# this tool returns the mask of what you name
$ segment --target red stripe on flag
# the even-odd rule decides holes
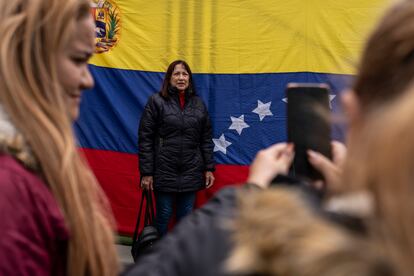
[[[138,168],[138,156],[134,154],[82,148],[82,151],[99,182],[109,199],[115,217],[118,225],[118,233],[131,235],[134,229],[139,206],[141,191],[138,184],[139,177]],[[232,165],[217,165],[215,175],[216,180],[214,186],[207,190],[200,191],[197,196],[196,205],[198,207],[205,203],[216,192],[225,186],[241,184],[247,179],[248,171],[248,166]]]

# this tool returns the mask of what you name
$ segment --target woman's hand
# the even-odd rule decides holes
[[[342,167],[345,161],[347,152],[346,146],[342,143],[334,140],[331,144],[332,148],[332,155],[333,159],[332,161],[327,158],[323,155],[317,152],[308,149],[308,159],[312,166],[322,174],[324,178],[325,183],[315,183],[315,188],[325,188],[328,194],[330,194],[340,190],[340,180],[342,172]]]
[[[212,172],[210,171],[206,171],[205,173],[206,187],[207,189],[213,186],[215,179],[215,178]]]
[[[259,151],[250,167],[249,176],[247,182],[250,183],[255,184],[261,187],[266,188],[274,177],[279,174],[285,174],[287,173],[292,162],[294,157],[293,146],[292,144],[282,143],[278,143],[263,150]]]
[[[141,180],[141,188],[145,190],[153,190],[153,176],[143,176]]]

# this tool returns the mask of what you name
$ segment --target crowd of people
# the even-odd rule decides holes
[[[86,0],[15,0],[0,2],[0,168],[0,275],[7,275],[216,275],[271,275],[314,276],[318,275],[409,276],[413,272],[414,242],[411,233],[414,229],[414,209],[411,198],[414,194],[413,176],[414,130],[411,120],[414,115],[414,2],[410,0],[397,1],[384,15],[367,41],[352,89],[343,93],[342,101],[349,124],[347,147],[337,142],[332,143],[332,161],[315,151],[308,151],[309,162],[324,176],[323,186],[287,176],[296,151],[293,144],[280,143],[260,151],[251,165],[248,179],[244,185],[222,189],[207,204],[192,212],[196,192],[214,185],[212,129],[206,106],[196,93],[191,70],[186,61],[176,60],[169,65],[160,91],[150,97],[141,118],[139,133],[141,188],[156,193],[156,227],[163,238],[132,266],[121,271],[115,246],[113,217],[105,195],[77,149],[71,125],[78,116],[82,90],[92,87],[94,82],[88,68],[88,61],[94,51],[95,26],[90,14],[90,3]],[[166,235],[175,202],[179,224]]]

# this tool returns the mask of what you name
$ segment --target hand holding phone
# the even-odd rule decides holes
[[[288,121],[287,125],[288,141],[293,143],[295,147],[295,157],[290,172],[296,176],[313,180],[318,180],[323,178],[321,174],[311,166],[308,160],[307,151],[309,149],[318,152],[331,159],[331,124],[329,102],[329,88],[327,84],[295,83],[289,83],[286,90],[288,102],[287,105],[287,115]]]

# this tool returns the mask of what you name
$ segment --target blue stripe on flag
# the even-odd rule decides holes
[[[235,164],[244,165],[250,163],[257,151],[273,143],[286,140],[286,105],[284,101],[286,84],[290,82],[325,82],[331,86],[333,98],[331,102],[334,112],[338,113],[340,109],[338,96],[342,90],[351,84],[353,77],[349,75],[299,72],[294,73],[234,74],[194,74],[194,80],[198,93],[203,99],[209,110],[213,125],[215,139],[224,138],[229,146],[220,149],[216,147],[216,161],[220,164]],[[80,147],[131,153],[137,153],[137,132],[141,113],[149,96],[160,89],[164,73],[105,68],[91,65],[90,68],[95,79],[96,85],[94,89],[85,92],[82,98],[80,120],[74,125]],[[344,136],[342,127],[335,127],[333,133],[333,138],[342,140]],[[232,124],[232,116],[235,121],[243,122],[240,130],[240,124]]]

